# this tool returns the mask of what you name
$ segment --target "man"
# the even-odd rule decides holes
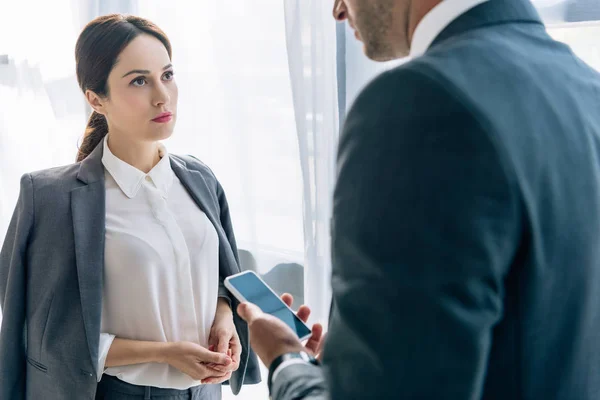
[[[335,11],[337,20],[349,20],[370,59],[386,60],[410,54],[413,60],[375,79],[357,99],[348,116],[340,142],[338,180],[334,194],[332,279],[334,306],[321,366],[315,366],[306,354],[293,354],[318,348],[321,332],[320,326],[305,349],[280,322],[261,313],[254,305],[242,304],[238,311],[250,324],[252,346],[270,369],[272,399],[518,399],[596,400],[600,398],[600,109],[600,76],[573,55],[568,47],[551,40],[529,0],[338,0]]]

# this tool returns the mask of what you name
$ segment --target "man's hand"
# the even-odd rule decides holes
[[[250,341],[253,349],[262,361],[268,368],[275,358],[283,354],[292,352],[305,351],[313,353],[320,348],[323,329],[319,323],[313,325],[311,338],[308,341],[306,347],[302,345],[297,336],[287,325],[277,318],[262,312],[256,305],[249,303],[243,303],[238,306],[238,313],[248,324],[250,332]],[[299,318],[306,322],[310,314],[310,309],[305,306],[301,306],[297,314]],[[288,294],[284,294],[281,299],[290,307],[293,301],[292,296]]]
[[[231,357],[232,362],[228,365],[209,364],[208,366],[215,370],[215,375],[202,380],[202,384],[215,384],[223,382],[230,379],[232,372],[237,370],[239,366],[241,354],[241,344],[234,324],[232,311],[227,300],[222,298],[219,298],[215,317],[209,338],[209,350],[224,354]]]
[[[305,345],[305,347],[317,360],[321,361],[322,350],[325,342],[326,334],[322,332],[323,328],[320,324],[314,324],[313,327],[311,336]],[[303,305],[299,307],[297,315],[302,321],[306,323],[311,312],[310,307]],[[281,298],[290,308],[293,303],[293,296],[287,293],[286,293],[281,296]]]

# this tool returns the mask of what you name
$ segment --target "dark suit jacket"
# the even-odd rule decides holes
[[[105,197],[104,168],[101,161],[103,149],[101,143],[84,162],[24,175],[21,181],[20,197],[0,255],[0,304],[3,314],[0,336],[0,400],[69,400],[94,399],[97,385],[96,375],[101,317],[105,223]],[[175,173],[197,204],[206,214],[217,230],[219,241],[219,268],[221,279],[240,271],[236,245],[225,195],[222,188],[209,168],[195,158],[170,155],[171,164]],[[256,357],[249,347],[247,325],[236,313],[237,301],[233,298],[234,319],[243,348],[239,370],[232,375],[230,382],[234,393],[238,393],[242,384],[260,382],[260,373]]]
[[[322,368],[296,364],[282,370],[273,388],[274,399],[324,398],[328,389],[331,399],[397,399],[600,400],[600,76],[562,44],[551,40],[532,5],[526,0],[491,0],[462,15],[442,32],[425,55],[376,78],[357,99],[348,116],[340,142],[333,217],[333,310]]]

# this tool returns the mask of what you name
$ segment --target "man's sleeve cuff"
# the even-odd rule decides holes
[[[297,364],[304,364],[311,365],[304,360],[298,358],[296,359],[290,359],[283,362],[273,371],[271,382],[272,386],[274,384],[278,376],[281,372],[281,371],[289,366]]]

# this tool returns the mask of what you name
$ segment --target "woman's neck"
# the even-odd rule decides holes
[[[130,165],[140,170],[145,173],[148,173],[160,160],[158,142],[127,141],[119,135],[109,135],[107,144],[111,152],[118,158]]]

